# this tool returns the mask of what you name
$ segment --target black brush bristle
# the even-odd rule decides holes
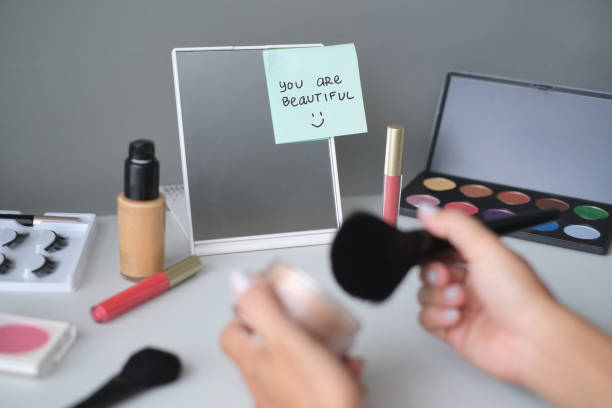
[[[110,380],[90,396],[72,407],[75,408],[100,408],[113,406],[118,402],[144,391],[148,388],[169,383],[177,379],[181,370],[181,363],[177,356],[171,353],[151,348],[145,348],[133,354],[125,364],[121,372]]]
[[[48,252],[55,252],[64,249],[68,244],[68,237],[55,233],[57,232],[51,231],[54,235],[54,239],[48,246],[43,249]]]
[[[402,233],[373,215],[362,213],[357,213],[345,221],[337,233],[331,249],[331,261],[334,276],[342,288],[351,295],[364,299],[379,302],[385,300],[401,282],[407,271],[407,260],[412,254],[405,253],[406,249]]]
[[[43,278],[43,277],[51,275],[57,269],[58,263],[50,258],[46,256],[44,256],[44,261],[43,265],[38,268],[34,270],[32,270],[32,273],[36,275],[39,278]]]
[[[151,348],[146,348],[137,352],[131,356],[124,366],[120,375],[130,380],[131,383],[145,387],[160,385],[171,382],[177,379],[181,369],[181,363],[177,356],[171,353]]]
[[[12,269],[14,268],[14,263],[11,259],[6,257],[7,256],[2,255],[2,262],[0,265],[0,275],[6,274],[7,273]]]
[[[27,233],[16,233],[15,238],[11,241],[4,244],[3,246],[13,249],[17,247],[27,238],[29,234]]]
[[[332,246],[331,259],[333,273],[340,286],[351,295],[368,300],[380,302],[386,299],[400,283],[410,268],[416,264],[428,261],[432,257],[453,249],[447,240],[434,237],[425,230],[418,230],[403,232],[387,224],[379,218],[365,213],[358,213],[347,219],[338,232]],[[498,234],[505,234],[553,220],[559,217],[559,210],[537,210],[506,218],[485,221],[484,225]]]

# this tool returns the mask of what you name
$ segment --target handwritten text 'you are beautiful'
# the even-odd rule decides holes
[[[307,95],[291,96],[282,96],[282,103],[284,107],[296,107],[309,104],[323,102],[340,102],[354,99],[355,97],[350,94],[350,91],[327,91]],[[316,84],[318,88],[322,88],[330,86],[343,84],[339,75],[335,75],[332,77],[328,76],[318,77],[316,80]],[[280,92],[283,93],[301,89],[304,84],[303,80],[293,81],[288,82],[279,80]]]

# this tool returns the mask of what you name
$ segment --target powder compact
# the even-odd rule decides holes
[[[338,356],[344,356],[353,344],[356,335],[360,327],[360,323],[352,313],[333,298],[319,286],[317,282],[304,272],[282,261],[276,261],[259,274],[269,279],[281,303],[290,317],[322,344]],[[230,285],[235,297],[238,296],[250,287],[254,274],[250,274],[244,271],[236,271],[230,275]]]
[[[70,323],[5,314],[0,314],[0,372],[4,372],[32,376],[43,376],[51,372],[75,340],[76,334],[76,327]]]
[[[415,216],[417,208],[423,203],[459,210],[481,219],[495,219],[537,209],[560,209],[560,219],[509,235],[519,238],[592,253],[607,254],[612,237],[612,108],[611,94],[460,73],[448,73],[438,108],[426,169],[418,175],[402,190],[400,214]]]

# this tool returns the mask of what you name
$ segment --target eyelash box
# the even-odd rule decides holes
[[[536,209],[560,209],[561,215],[557,220],[512,234],[518,238],[598,254],[607,254],[612,236],[612,164],[612,94],[462,73],[449,73],[446,78],[436,115],[431,146],[425,170],[418,175],[402,190],[400,214],[415,216],[417,207],[423,203],[460,210],[481,219],[490,219],[513,215]]]
[[[72,217],[78,217],[81,222],[58,222],[44,221],[32,227],[25,226],[14,220],[0,219],[0,291],[34,291],[57,292],[72,292],[78,288],[94,238],[95,230],[95,214],[67,213],[45,213],[44,215]],[[1,211],[2,213],[19,214],[15,211]]]
[[[76,338],[76,327],[70,323],[5,314],[0,314],[0,372],[38,377],[49,374],[61,360]]]

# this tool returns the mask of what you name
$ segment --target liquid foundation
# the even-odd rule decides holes
[[[118,211],[120,258],[120,270],[122,275],[131,280],[139,280],[150,276],[163,269],[165,230],[165,198],[159,191],[159,163],[155,156],[154,146],[153,142],[146,140],[136,140],[130,144],[128,157],[125,162],[125,183],[124,192],[117,197]]]

